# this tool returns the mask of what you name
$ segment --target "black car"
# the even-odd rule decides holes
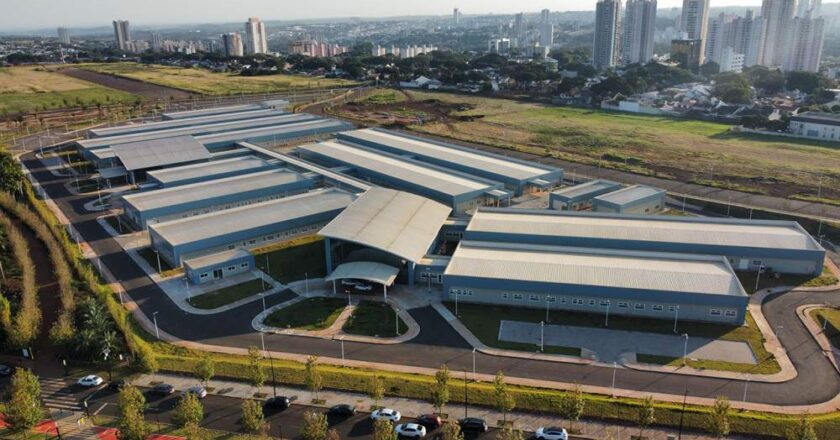
[[[11,375],[13,371],[12,367],[5,365],[0,364],[0,376],[7,376]]]
[[[279,409],[288,409],[291,403],[289,398],[284,396],[278,396],[267,399],[264,405],[266,408]]]
[[[486,423],[483,419],[469,417],[458,420],[458,424],[463,432],[479,433],[488,431],[488,427]]]
[[[154,394],[167,395],[171,394],[175,392],[174,386],[164,383],[154,385],[150,392]]]
[[[340,404],[329,407],[328,414],[334,416],[348,417],[352,416],[356,414],[356,410],[355,406],[348,404]]]
[[[118,379],[120,380],[112,381],[108,384],[108,388],[115,391],[118,391],[125,387],[126,383],[127,382],[123,379]]]
[[[418,417],[416,423],[428,429],[426,430],[433,430],[438,428],[442,425],[442,421],[440,417],[435,414],[425,414]]]

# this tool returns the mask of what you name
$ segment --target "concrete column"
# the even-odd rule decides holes
[[[415,283],[415,268],[416,264],[413,262],[409,262],[407,263],[408,273],[408,285],[412,287]]]
[[[333,270],[332,264],[331,245],[331,239],[326,237],[324,241],[325,243],[325,252],[326,270],[326,274],[329,275]]]

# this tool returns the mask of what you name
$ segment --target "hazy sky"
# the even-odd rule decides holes
[[[164,24],[244,21],[247,16],[258,16],[265,20],[362,16],[367,17],[406,15],[440,15],[451,14],[452,8],[458,6],[465,14],[480,13],[512,13],[521,11],[535,12],[547,7],[553,11],[582,10],[593,10],[596,0],[370,0],[129,0],[0,0],[0,32],[24,29],[35,29],[62,25],[71,27],[80,26],[110,25],[110,21],[117,18],[129,19],[133,24]],[[711,6],[727,6],[736,5],[753,6],[760,5],[760,0],[712,0]],[[682,0],[659,0],[659,8],[681,5]]]

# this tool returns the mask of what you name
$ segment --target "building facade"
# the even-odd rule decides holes
[[[840,140],[840,119],[837,115],[826,113],[806,112],[791,117],[789,125],[789,131],[793,134],[801,137],[819,140],[837,141]]]
[[[788,71],[797,71],[818,72],[820,65],[823,47],[824,37],[824,27],[825,21],[821,18],[811,18],[810,13],[805,17],[797,17],[792,20],[792,26],[789,33],[788,48],[784,57],[783,70]]]
[[[654,39],[657,4],[656,0],[629,0],[626,5],[624,20],[622,24],[622,38],[621,59],[624,64],[644,63],[650,60],[653,56]]]
[[[592,210],[598,212],[628,214],[654,214],[663,210],[665,205],[665,199],[666,191],[661,189],[643,185],[634,185],[629,187],[610,192],[597,196],[592,199]]]
[[[672,40],[671,47],[670,59],[685,68],[693,72],[697,73],[701,64],[702,56],[702,40]]]
[[[71,44],[71,42],[69,34],[68,29],[64,27],[60,27],[57,29],[57,33],[58,41],[63,44],[67,45]]]
[[[615,66],[619,58],[620,43],[621,9],[621,4],[620,0],[599,0],[596,5],[595,29],[594,36],[592,61],[595,68],[599,70]]]
[[[684,35],[683,39],[690,40],[699,40],[700,48],[700,58],[699,63],[703,64],[704,47],[707,37],[707,26],[709,10],[709,0],[683,0],[680,22],[680,30]]]
[[[122,51],[130,51],[130,42],[132,41],[130,29],[130,25],[128,20],[113,20],[113,26],[115,37],[115,39],[118,49]]]
[[[777,67],[783,64],[788,45],[789,31],[790,33],[796,7],[796,0],[763,0],[761,8],[761,15],[764,20],[764,29],[765,41],[763,53],[761,59],[761,63],[766,66]]]
[[[268,53],[267,37],[264,23],[258,17],[251,17],[245,23],[245,43],[244,45],[245,53],[250,55],[257,54],[264,54]]]
[[[239,57],[244,56],[244,51],[242,38],[240,34],[234,32],[230,33],[222,34],[222,44],[224,49],[224,53],[226,57]]]

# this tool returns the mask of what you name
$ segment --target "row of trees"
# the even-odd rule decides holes
[[[31,258],[28,243],[14,222],[0,210],[0,230],[3,230],[5,239],[8,243],[18,271],[20,275],[20,288],[14,290],[10,288],[8,282],[3,284],[4,289],[0,289],[0,324],[5,334],[5,345],[14,348],[28,348],[39,332],[41,320],[34,262]]]

